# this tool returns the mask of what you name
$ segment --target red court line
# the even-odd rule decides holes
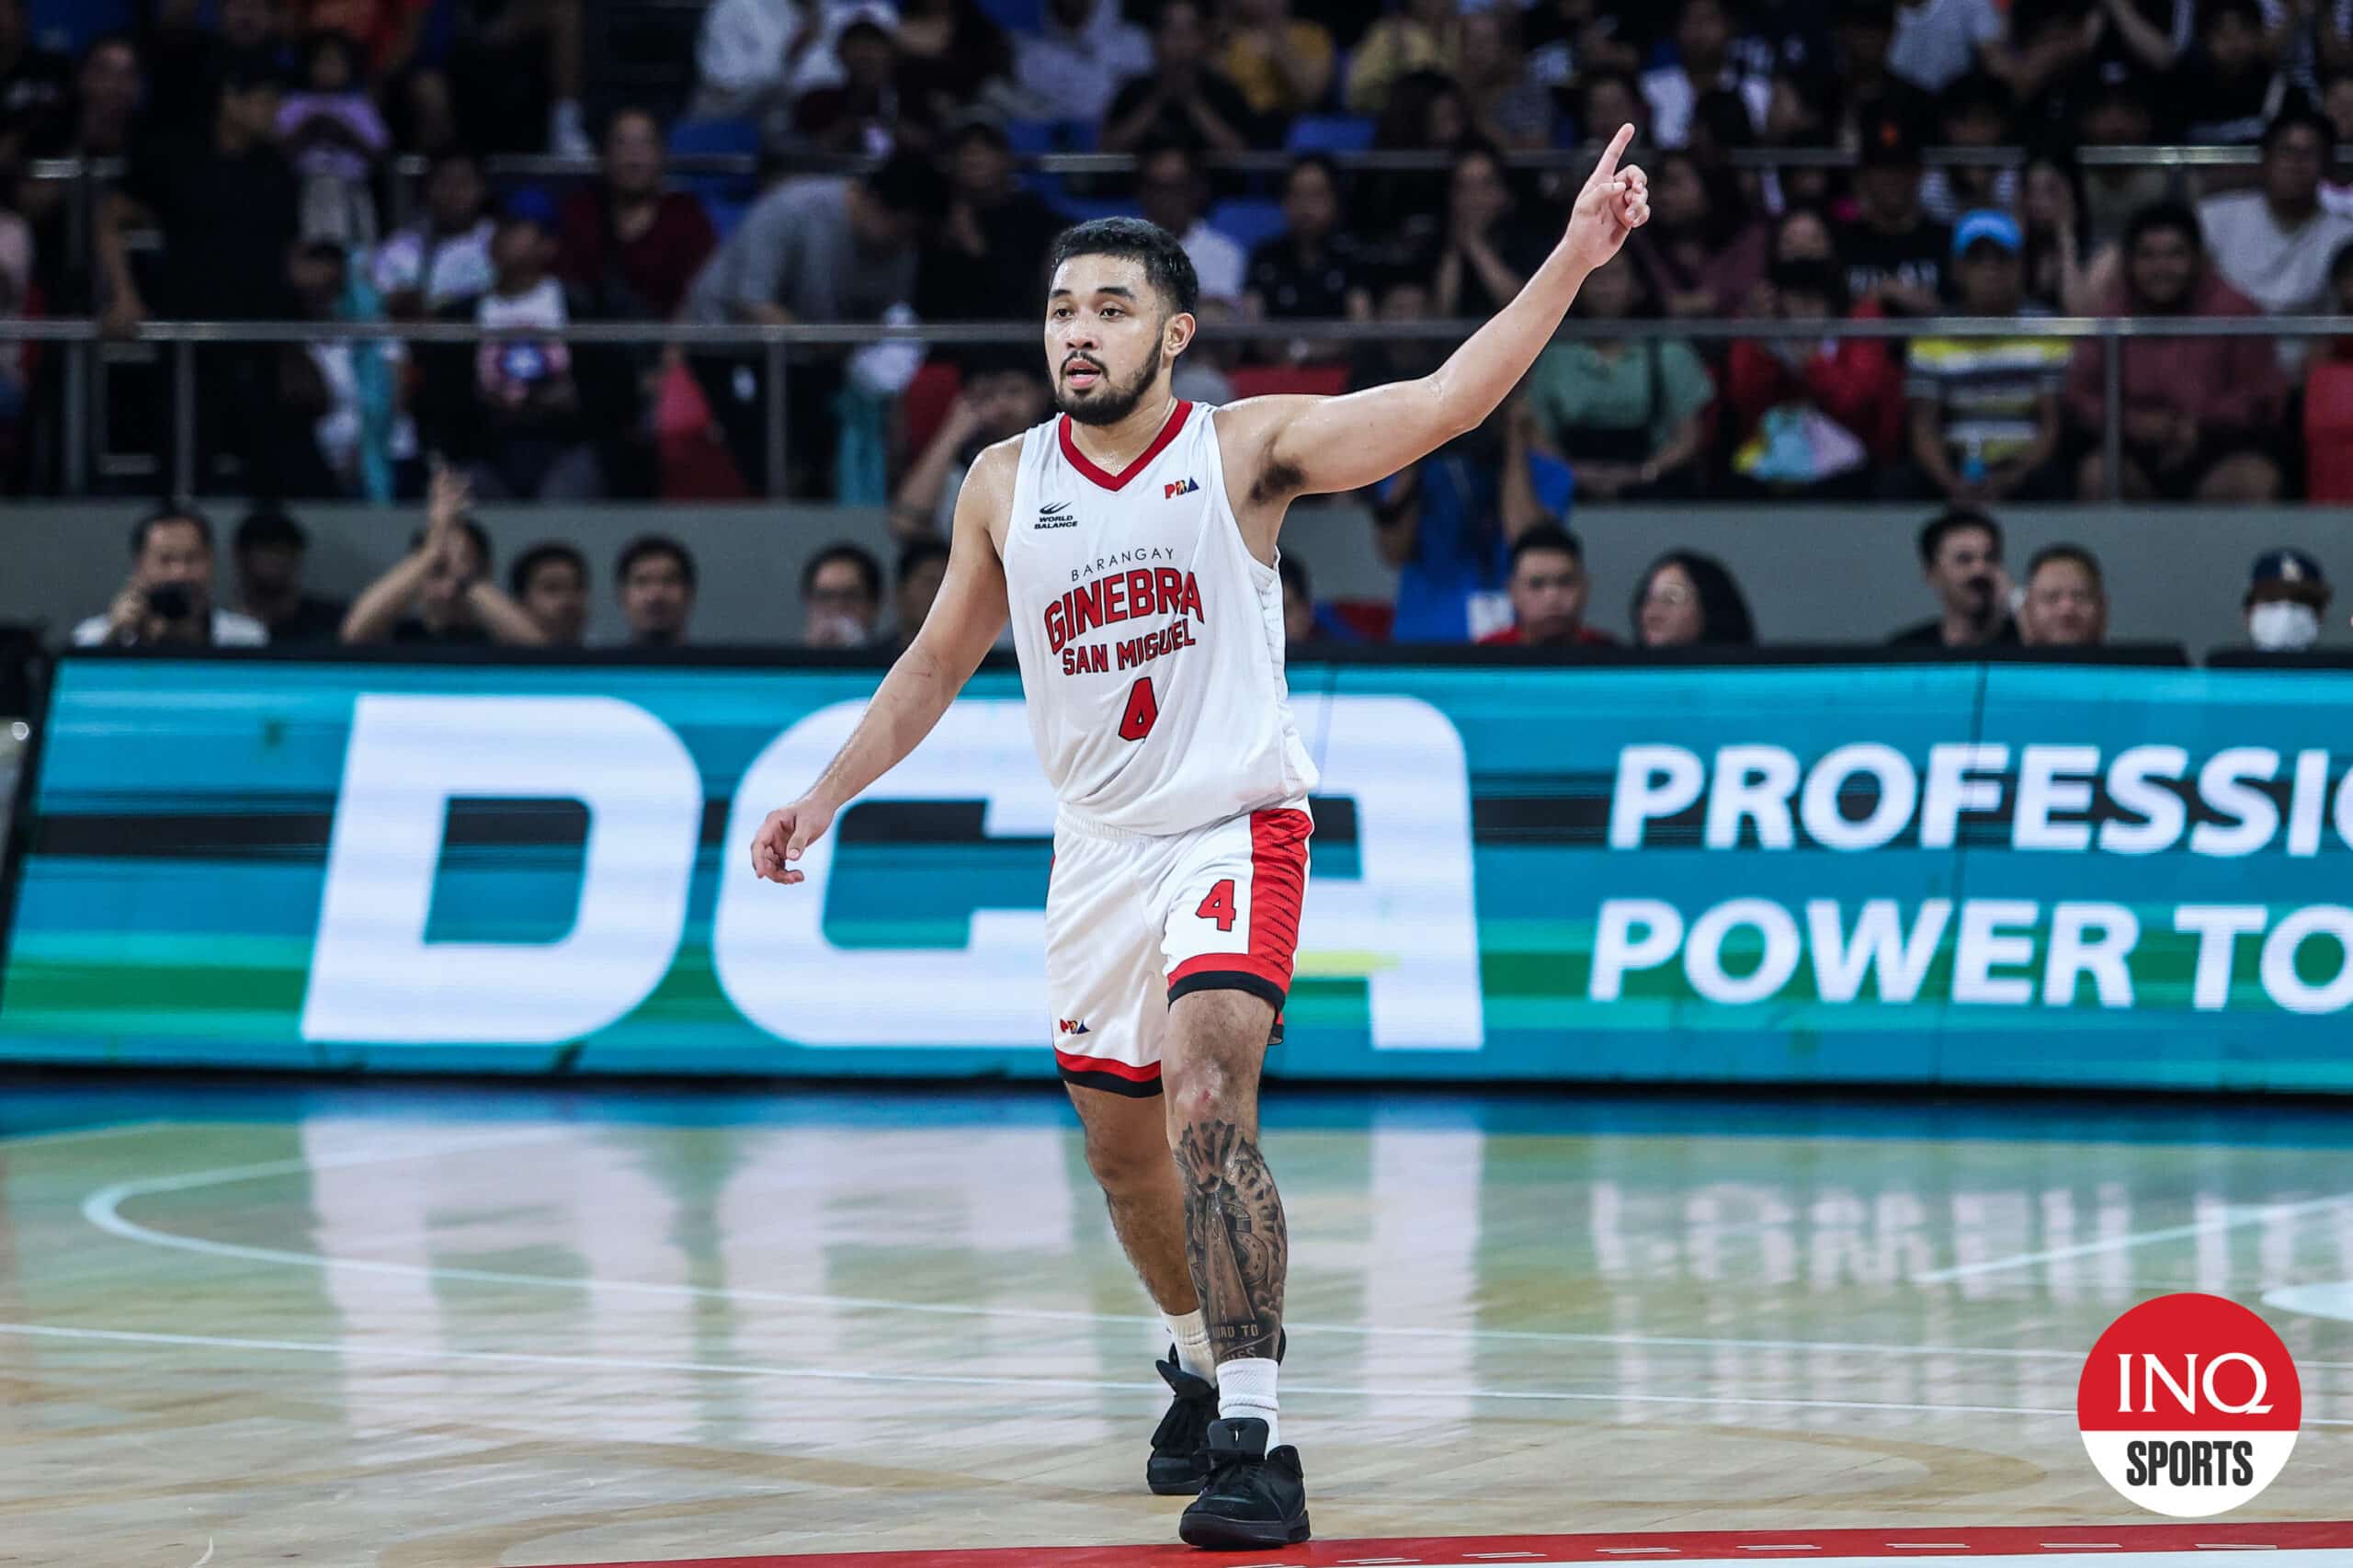
[[[1669,1563],[1679,1558],[1733,1557],[1745,1552],[1750,1562],[1802,1561],[1813,1556],[1917,1558],[1924,1541],[1972,1553],[2084,1557],[2094,1543],[2127,1551],[2194,1552],[2218,1546],[2265,1547],[2286,1551],[2353,1550],[2353,1521],[2238,1525],[2224,1519],[2206,1524],[1954,1528],[1938,1525],[1873,1529],[1683,1532],[1323,1540],[1268,1553],[1208,1553],[1175,1544],[935,1551],[751,1557],[571,1565],[574,1568],[1216,1568],[1220,1564],[1327,1568],[1371,1558],[1391,1559],[1431,1568],[1507,1568],[1512,1554],[1536,1554],[1547,1561]]]

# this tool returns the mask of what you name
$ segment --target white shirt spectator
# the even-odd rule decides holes
[[[1639,83],[1652,111],[1651,140],[1661,147],[1680,148],[1688,144],[1691,121],[1699,98],[1687,74],[1679,65],[1654,69],[1643,74]],[[1764,78],[1742,74],[1734,66],[1727,65],[1719,78],[1717,87],[1736,92],[1747,108],[1751,128],[1762,129],[1768,112],[1771,88]]]
[[[1205,220],[1197,220],[1179,243],[1195,267],[1202,298],[1238,302],[1244,293],[1246,259],[1238,243],[1209,226]]]
[[[2323,207],[2292,231],[2280,226],[2261,192],[2250,190],[2210,197],[2200,204],[2199,214],[2208,251],[2223,278],[2270,314],[2320,314],[2334,311],[2329,286],[2329,265],[2337,249],[2353,238],[2353,219]],[[2292,371],[2302,366],[2309,346],[2302,340],[2282,337],[2278,345],[2283,367]]]
[[[495,276],[489,249],[496,223],[486,216],[467,232],[433,240],[423,224],[401,230],[378,247],[371,267],[372,281],[380,293],[390,294],[414,289],[422,291],[427,312],[437,312],[450,304],[474,299],[489,291]]]
[[[1062,26],[1049,6],[1042,33],[1018,39],[1016,76],[1029,113],[1038,118],[1100,122],[1120,86],[1131,77],[1146,74],[1153,66],[1152,46],[1145,30],[1122,19],[1118,0],[1097,0],[1085,26],[1075,30]]]
[[[267,645],[267,630],[256,619],[234,611],[215,608],[211,612],[211,644],[223,647],[256,647]],[[99,613],[76,623],[70,637],[75,647],[94,647],[108,642],[111,622],[107,615]]]
[[[2006,34],[2006,20],[1991,0],[1925,0],[1919,4],[1898,4],[1887,62],[1890,73],[1928,92],[1938,93],[1976,66],[1980,47],[2001,40]]]
[[[702,119],[750,115],[784,105],[808,89],[837,85],[844,77],[834,45],[844,25],[858,16],[870,17],[891,30],[898,24],[895,6],[883,0],[818,0],[820,35],[790,60],[788,55],[804,23],[803,0],[717,0],[705,14],[696,50],[700,88],[691,111]]]

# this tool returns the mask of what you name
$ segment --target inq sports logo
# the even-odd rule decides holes
[[[2280,1473],[2295,1446],[2302,1417],[2301,1387],[2292,1359],[2278,1335],[2256,1312],[2227,1300],[2208,1294],[2177,1293],[2143,1302],[2114,1320],[2094,1346],[2078,1382],[2078,1421],[2086,1450],[2102,1475],[2126,1499],[2161,1515],[2188,1518],[2214,1517],[2253,1500]]]

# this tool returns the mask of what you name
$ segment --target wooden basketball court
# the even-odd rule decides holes
[[[130,1080],[87,1086],[0,1085],[0,1564],[286,1563],[457,1568],[908,1552],[893,1562],[1085,1568],[1205,1560],[1174,1546],[1178,1501],[1143,1492],[1143,1443],[1165,1399],[1149,1366],[1158,1329],[1113,1242],[1056,1089],[695,1092],[647,1088],[154,1086]],[[1294,1232],[1283,1431],[1305,1456],[1317,1543],[1250,1562],[2007,1561],[2039,1553],[2352,1561],[2353,1406],[2353,1119],[2336,1110],[2034,1102],[2014,1108],[1859,1100],[1336,1096],[1273,1087],[1267,1136]],[[2112,1494],[2088,1462],[2073,1417],[2076,1375],[2100,1328],[2138,1300],[2194,1288],[2258,1306],[2299,1358],[2307,1419],[2286,1472],[2256,1504],[2210,1524],[2170,1526]]]

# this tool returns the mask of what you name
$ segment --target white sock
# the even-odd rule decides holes
[[[1218,1381],[1219,1369],[1211,1351],[1203,1312],[1198,1308],[1188,1314],[1163,1314],[1176,1346],[1178,1362],[1183,1370],[1215,1384]]]
[[[1260,1419],[1267,1425],[1267,1449],[1270,1452],[1279,1445],[1277,1392],[1278,1362],[1267,1358],[1245,1358],[1226,1360],[1219,1366],[1220,1415],[1222,1419]]]

